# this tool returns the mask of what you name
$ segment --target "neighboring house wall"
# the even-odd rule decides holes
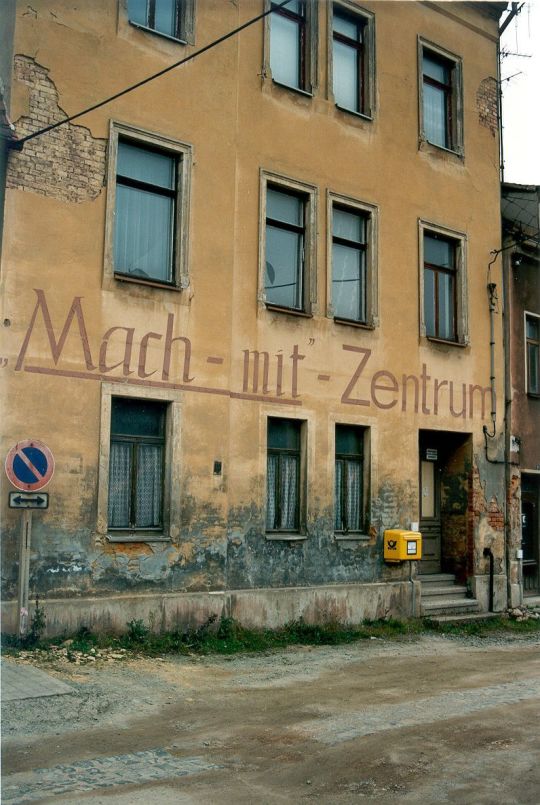
[[[271,80],[269,23],[261,23],[156,81],[11,153],[6,204],[3,400],[6,413],[2,452],[26,436],[44,440],[57,457],[48,511],[34,514],[31,592],[43,596],[52,630],[87,622],[120,628],[126,620],[153,612],[159,623],[201,621],[217,608],[253,623],[278,623],[296,616],[350,620],[412,612],[409,567],[383,563],[383,530],[420,521],[419,432],[448,451],[443,480],[443,559],[487,606],[487,546],[495,553],[496,609],[505,606],[504,528],[504,468],[486,461],[483,426],[491,428],[490,327],[485,270],[500,242],[498,144],[493,83],[497,70],[497,5],[365,2],[358,9],[368,45],[364,98],[355,111],[336,106],[331,78],[331,4],[310,5],[308,69],[300,92]],[[129,23],[125,1],[103,0],[82,7],[58,0],[53,15],[46,1],[18,7],[12,114],[19,137],[90,105],[193,51],[193,47]],[[136,161],[160,156],[163,170],[176,181],[146,178],[148,191],[175,209],[174,272],[165,258],[159,280],[115,268],[115,247],[129,260],[129,246],[114,243],[126,210],[120,196],[142,186],[128,154]],[[145,531],[111,529],[110,493],[123,505],[115,480],[124,450],[141,451],[145,436],[125,434],[116,397],[150,402],[146,460],[163,460],[161,521]],[[447,133],[449,147],[440,147],[418,101],[429,89],[430,76],[421,74],[423,53],[449,74],[447,89],[460,125]],[[263,3],[209,1],[195,4],[194,47],[204,45],[260,12]],[[338,462],[362,469],[360,527],[336,526],[335,481]],[[347,321],[347,294],[337,302],[341,248],[366,262],[366,313]],[[284,310],[277,290],[280,261],[268,271],[274,239],[299,245],[304,275],[284,277],[283,286],[296,283],[297,301]],[[19,516],[2,498],[4,598],[16,597]],[[503,399],[502,323],[495,313],[496,434],[489,444],[489,458],[502,459]],[[451,337],[442,337],[443,304],[429,308],[430,282],[444,283],[449,271],[457,287]],[[292,503],[269,489],[272,460],[281,473],[299,471]],[[336,424],[361,429],[354,452],[336,455]],[[290,446],[271,448],[270,418],[289,420]],[[501,287],[500,259],[492,267],[492,281]],[[285,505],[298,506],[286,529]],[[342,503],[353,511],[346,486],[341,486]],[[453,265],[440,265],[439,243]],[[281,521],[268,515],[273,505],[281,506]],[[338,228],[352,221],[356,234]]]

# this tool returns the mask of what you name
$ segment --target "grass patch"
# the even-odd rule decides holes
[[[430,634],[464,637],[468,636],[487,637],[493,635],[540,633],[540,620],[515,621],[505,616],[484,620],[438,624],[428,619],[403,620],[391,619],[366,621],[359,625],[347,627],[336,623],[312,625],[299,619],[277,629],[247,629],[231,618],[213,616],[196,629],[155,632],[141,620],[133,620],[126,624],[127,631],[119,636],[94,633],[84,626],[69,638],[66,634],[60,638],[42,638],[28,642],[6,635],[3,642],[5,655],[16,654],[21,650],[54,651],[59,645],[66,646],[68,659],[72,659],[76,652],[87,654],[91,652],[124,649],[131,654],[146,656],[185,655],[230,655],[248,653],[266,652],[291,646],[323,646],[348,644],[367,639],[400,639]]]

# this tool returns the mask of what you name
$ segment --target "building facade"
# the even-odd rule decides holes
[[[2,274],[4,452],[27,437],[44,441],[56,456],[48,509],[33,516],[29,591],[42,599],[51,632],[83,625],[118,628],[134,617],[162,626],[198,622],[221,612],[252,625],[275,625],[297,618],[358,622],[367,617],[505,608],[507,599],[503,328],[495,297],[502,289],[500,242],[498,93],[498,22],[504,3],[312,2],[292,1],[167,74],[45,134],[30,135],[115,95],[270,10],[267,2],[208,0],[100,0],[83,6],[49,0],[16,7],[10,115],[23,148],[11,149],[7,169]],[[16,623],[20,514],[2,496],[4,621],[9,630]],[[383,562],[383,530],[395,527],[422,531],[423,560],[412,565]]]

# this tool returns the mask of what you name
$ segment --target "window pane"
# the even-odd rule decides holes
[[[301,72],[300,68],[301,58],[300,24],[277,13],[272,13],[270,21],[271,30],[270,53],[270,65],[273,79],[279,82],[292,87],[301,88]]]
[[[342,455],[363,455],[363,429],[359,427],[346,425],[336,425],[336,431],[335,435],[336,443],[336,453]]]
[[[447,240],[436,238],[425,234],[424,239],[424,258],[425,262],[435,265],[448,268],[454,268],[454,245]]]
[[[349,17],[341,15],[334,10],[333,17],[333,30],[355,41],[361,41],[361,27],[356,21]]]
[[[443,84],[448,84],[450,77],[450,70],[448,64],[440,60],[438,60],[424,54],[423,59],[423,74]]]
[[[350,212],[334,207],[333,210],[333,234],[338,237],[358,243],[365,243],[365,217],[360,214]]]
[[[296,226],[303,226],[304,201],[298,196],[268,188],[267,193],[267,217],[276,220]]]
[[[423,100],[424,130],[426,138],[433,144],[447,147],[447,119],[446,96],[445,92],[437,88],[424,83],[423,92]]]
[[[147,0],[128,0],[128,14],[130,21],[147,26]]]
[[[335,514],[334,519],[334,527],[337,532],[343,530],[342,490],[343,476],[343,468],[344,462],[341,460],[336,460],[335,465],[334,505],[335,504],[334,510]]]
[[[435,273],[429,269],[424,269],[424,316],[426,331],[427,336],[436,336],[435,325]]]
[[[111,442],[110,448],[109,469],[108,523],[110,527],[129,527],[130,521],[130,508],[132,465],[132,447],[131,443]]]
[[[292,420],[271,417],[268,420],[268,448],[279,449],[300,450],[300,422]]]
[[[159,438],[164,436],[164,428],[165,410],[163,404],[154,401],[136,400],[125,398],[113,398],[111,416],[111,433],[115,435],[122,435]]]
[[[159,527],[161,523],[162,482],[163,450],[162,445],[156,445],[138,444],[137,449],[136,507],[136,527]]]
[[[353,531],[360,531],[362,526],[362,463],[358,461],[347,460],[346,465],[347,474],[346,481],[346,490],[347,512],[346,522],[348,530]]]
[[[167,189],[174,189],[175,177],[175,158],[165,154],[139,147],[123,141],[119,141],[118,150],[117,172],[119,176],[123,176]]]
[[[267,497],[266,530],[272,530],[276,528],[277,494],[278,461],[279,457],[270,453],[267,458]]]
[[[335,101],[341,107],[355,111],[359,111],[359,76],[358,53],[356,49],[338,41],[333,41],[333,89]]]
[[[155,279],[168,282],[172,281],[173,239],[173,225],[174,203],[172,198],[118,184],[116,190],[115,230],[114,237],[114,265],[116,271],[146,278]]]
[[[365,277],[364,254],[360,250],[334,243],[332,251],[332,303],[335,316],[358,321],[365,321]]]
[[[266,277],[265,282],[266,298],[269,303],[291,308],[301,309],[303,293],[302,285],[303,263],[303,235],[277,228],[271,225],[267,225],[266,234]]]
[[[454,325],[454,276],[439,272],[438,279],[438,304],[439,326],[438,337],[451,340],[455,338]]]
[[[540,328],[539,323],[539,319],[531,317],[526,317],[526,337],[535,340],[539,340],[539,332]]]
[[[298,528],[299,493],[298,484],[299,456],[283,455],[279,457],[280,463],[280,485],[279,492],[281,507],[281,516],[278,525],[278,529],[293,530]]]
[[[540,384],[539,369],[540,365],[539,346],[538,344],[528,343],[527,348],[528,369],[529,385],[528,392],[534,394],[540,394]]]
[[[155,5],[155,30],[171,36],[176,36],[176,9],[175,9],[177,0],[156,0]]]

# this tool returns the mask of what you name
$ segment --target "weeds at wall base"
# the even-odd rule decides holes
[[[364,622],[360,625],[348,627],[335,623],[311,625],[300,619],[274,630],[266,629],[258,630],[245,628],[231,618],[212,616],[202,625],[195,629],[155,633],[141,620],[132,620],[126,624],[126,632],[120,636],[97,634],[84,626],[73,635],[46,639],[38,637],[31,642],[18,640],[15,636],[6,635],[3,639],[3,650],[5,655],[17,655],[20,650],[54,651],[64,645],[67,660],[75,661],[75,657],[105,650],[121,650],[126,656],[203,655],[230,655],[244,653],[266,652],[291,646],[323,646],[348,644],[368,639],[409,639],[428,634],[486,637],[498,634],[540,634],[540,620],[517,622],[503,615],[486,621],[437,624],[429,620],[400,620],[392,619]]]

